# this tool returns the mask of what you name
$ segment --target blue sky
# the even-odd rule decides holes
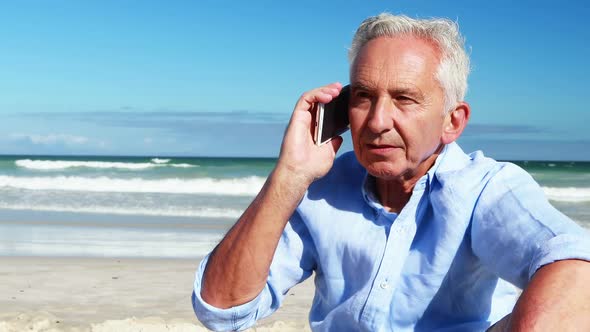
[[[460,143],[468,150],[483,149],[487,154],[500,159],[590,160],[590,117],[586,100],[590,81],[590,26],[586,23],[590,13],[590,5],[582,1],[519,1],[476,2],[472,1],[305,1],[289,2],[267,1],[25,1],[0,1],[0,154],[172,155],[213,156],[277,156],[283,131],[293,106],[303,91],[334,81],[348,82],[347,50],[356,27],[366,17],[386,11],[420,17],[448,17],[458,21],[471,52],[473,70],[466,99],[472,105],[472,120]]]

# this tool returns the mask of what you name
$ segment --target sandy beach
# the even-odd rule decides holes
[[[196,319],[192,309],[190,298],[195,270],[199,260],[179,259],[60,258],[46,257],[1,257],[0,262],[0,332],[17,331],[159,331],[207,331]],[[296,331],[309,330],[307,316],[313,295],[313,283],[311,279],[291,290],[282,308],[272,316],[262,321],[249,331]]]

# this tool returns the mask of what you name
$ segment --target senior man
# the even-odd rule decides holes
[[[194,286],[193,305],[198,318],[209,328],[221,330],[244,329],[278,309],[288,290],[315,273],[316,290],[309,317],[311,328],[320,331],[396,331],[409,330],[484,331],[501,318],[504,326],[515,330],[590,330],[590,246],[587,233],[549,204],[540,188],[526,172],[512,164],[496,162],[479,152],[466,155],[455,142],[464,130],[470,115],[470,106],[464,101],[469,63],[457,25],[446,19],[417,20],[402,16],[383,14],[364,20],[354,36],[349,56],[351,91],[349,114],[354,151],[334,160],[342,139],[317,147],[310,134],[312,104],[331,101],[341,90],[339,82],[304,93],[297,103],[282,144],[279,160],[259,194],[217,247],[201,263]],[[519,289],[525,289],[518,300]]]

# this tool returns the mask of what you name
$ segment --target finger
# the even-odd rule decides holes
[[[315,114],[312,114],[311,110],[313,104],[318,102],[327,103],[340,93],[342,86],[339,82],[335,82],[322,87],[317,88],[304,93],[297,103],[294,111],[292,114],[289,126],[288,126],[287,131],[291,130],[301,133],[304,131],[310,132],[309,138],[313,144],[313,133],[314,129],[312,125]]]
[[[340,93],[342,86],[339,82],[335,82],[319,88],[314,89],[310,91],[304,93],[298,101],[295,107],[295,110],[309,110],[313,104],[318,102],[325,103],[329,102]]]

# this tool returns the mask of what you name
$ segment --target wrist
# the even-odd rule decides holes
[[[303,194],[313,182],[316,178],[312,175],[307,174],[302,168],[287,164],[283,163],[279,160],[276,166],[271,175],[271,181],[274,183],[281,184],[282,188],[283,187],[289,188],[289,191]]]

